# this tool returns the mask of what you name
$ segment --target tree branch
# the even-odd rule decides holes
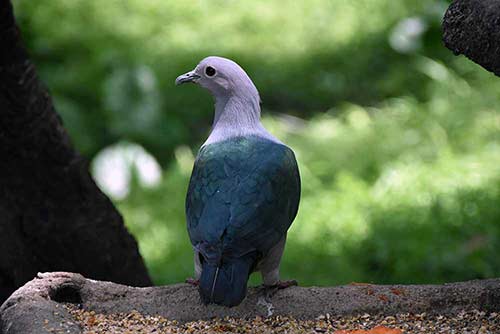
[[[357,284],[335,287],[293,287],[280,291],[270,299],[266,300],[262,292],[257,288],[250,288],[246,298],[241,305],[231,308],[211,305],[205,306],[201,304],[197,289],[187,284],[179,284],[161,287],[135,288],[113,283],[88,280],[79,274],[65,273],[46,273],[39,276],[14,293],[0,308],[0,330],[4,329],[6,333],[22,333],[18,330],[31,329],[24,332],[36,332],[43,324],[44,319],[48,319],[50,328],[60,328],[61,323],[72,322],[72,317],[58,304],[66,302],[78,304],[84,309],[106,314],[117,313],[129,313],[135,310],[146,315],[160,315],[168,319],[183,322],[229,316],[239,318],[251,318],[257,316],[283,315],[301,319],[312,319],[327,313],[338,315],[352,315],[365,313],[391,315],[402,313],[454,314],[462,311],[470,311],[475,309],[488,312],[498,312],[500,308],[500,279],[479,280],[441,285],[399,285],[389,286],[365,284]],[[73,333],[80,333],[75,324],[75,328],[64,328]],[[5,330],[8,323],[11,331]]]

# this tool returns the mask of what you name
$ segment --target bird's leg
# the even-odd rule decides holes
[[[261,261],[258,266],[262,274],[263,282],[263,288],[266,299],[269,299],[279,290],[285,289],[292,286],[297,286],[298,284],[296,280],[280,280],[279,267],[281,259],[284,250],[286,239],[286,235],[279,243],[272,248],[269,252]]]
[[[193,278],[190,277],[185,280],[185,283],[189,284],[195,287],[198,287],[199,285],[199,280],[194,278]]]
[[[194,268],[195,278],[189,277],[185,280],[185,283],[189,284],[195,287],[199,287],[199,279],[201,275],[202,266],[201,265],[199,252],[195,249],[194,252]]]
[[[281,282],[280,279],[279,268],[281,260],[282,255],[285,247],[286,235],[266,254],[258,264],[258,268],[261,272],[264,286],[273,286],[277,285]]]

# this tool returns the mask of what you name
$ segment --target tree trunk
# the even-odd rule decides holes
[[[81,273],[89,277],[141,286],[150,285],[150,280],[134,239],[125,228],[121,217],[108,198],[101,193],[89,175],[87,162],[73,148],[59,116],[55,111],[49,94],[38,78],[34,67],[21,43],[19,30],[16,26],[12,6],[9,0],[0,0],[0,303],[16,289],[32,278],[40,271],[68,270]]]
[[[463,54],[486,69],[500,76],[500,0],[455,0],[448,9],[443,20],[443,40],[445,45],[456,54]]]

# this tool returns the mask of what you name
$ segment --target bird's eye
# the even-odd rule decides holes
[[[211,77],[215,75],[216,74],[216,70],[212,67],[211,66],[207,66],[205,69],[205,72],[208,77]]]

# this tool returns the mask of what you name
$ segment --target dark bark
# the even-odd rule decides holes
[[[151,283],[135,241],[124,226],[122,218],[108,198],[101,193],[89,175],[87,162],[73,148],[60,118],[54,109],[50,96],[38,78],[34,67],[21,43],[19,30],[16,26],[11,3],[7,0],[0,0],[0,301],[4,300],[16,289],[35,276],[37,272],[63,270],[79,272],[92,278],[110,280],[126,284],[144,286]]]
[[[443,24],[443,39],[446,46],[456,54],[463,54],[486,69],[500,76],[500,0],[456,0],[449,7],[444,17]]]
[[[250,288],[246,299],[238,307],[228,308],[214,305],[206,306],[201,304],[197,289],[187,283],[160,287],[134,288],[107,282],[91,281],[77,274],[67,273],[44,273],[14,293],[0,308],[0,332],[5,334],[26,333],[37,333],[42,331],[42,326],[59,329],[65,333],[79,333],[83,332],[59,303],[75,303],[87,310],[106,314],[129,313],[135,310],[145,315],[160,315],[170,320],[185,322],[220,317],[252,318],[256,316],[289,316],[300,319],[313,319],[321,315],[330,314],[346,316],[365,313],[391,315],[402,313],[420,313],[454,315],[462,311],[478,310],[488,312],[500,312],[500,279],[480,280],[440,285],[397,285],[391,286],[364,284],[357,284],[335,287],[293,287],[279,291],[270,298],[257,288]]]

